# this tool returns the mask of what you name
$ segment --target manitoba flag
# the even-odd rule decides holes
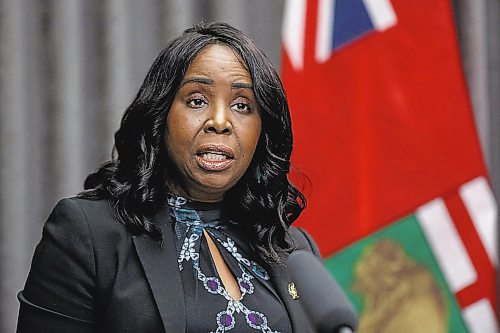
[[[283,80],[292,112],[295,148],[292,160],[295,166],[310,179],[311,186],[306,188],[309,202],[300,222],[316,239],[325,258],[327,267],[343,287],[360,314],[360,333],[390,332],[497,332],[495,274],[498,261],[496,239],[497,209],[481,153],[461,64],[450,0],[287,0],[283,28]]]

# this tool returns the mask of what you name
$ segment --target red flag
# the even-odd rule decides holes
[[[496,208],[487,179],[487,173],[481,153],[461,63],[450,1],[422,0],[416,1],[394,0],[288,0],[285,14],[282,75],[292,114],[295,144],[293,162],[297,168],[310,178],[312,184],[308,207],[301,218],[301,223],[316,239],[324,255],[329,256],[391,225],[398,220],[415,213],[451,290],[463,310],[486,298],[489,308],[494,308],[496,251],[495,238]],[[440,254],[439,244],[433,241],[433,234],[441,224],[437,222],[424,222],[428,214],[419,212],[436,199],[442,200],[444,209],[451,217],[452,234],[467,260],[471,273],[458,282],[451,281],[444,266],[446,254]]]

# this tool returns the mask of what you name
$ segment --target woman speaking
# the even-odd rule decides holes
[[[116,155],[85,180],[85,190],[76,197],[60,200],[45,223],[42,239],[36,249],[25,288],[18,296],[21,304],[18,322],[18,332],[292,332],[310,332],[311,328],[284,263],[288,255],[296,249],[305,249],[319,255],[316,245],[304,231],[291,226],[305,206],[305,198],[288,180],[292,147],[292,136],[289,110],[280,80],[270,63],[246,35],[225,23],[210,23],[191,27],[168,45],[155,60],[134,100],[126,110],[115,136]]]

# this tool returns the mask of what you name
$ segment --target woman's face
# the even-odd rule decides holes
[[[230,188],[234,186],[247,170],[254,154],[261,130],[261,120],[256,99],[253,92],[250,74],[229,47],[215,44],[207,47],[197,55],[187,70],[167,117],[165,140],[167,151],[179,174],[179,179],[170,179],[169,187],[174,194],[181,195],[200,201],[219,201]]]

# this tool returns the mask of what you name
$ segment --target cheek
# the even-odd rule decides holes
[[[193,126],[188,126],[188,124],[193,124],[194,120],[188,119],[184,116],[183,116],[176,113],[171,115],[167,119],[166,133],[167,145],[171,150],[174,149],[179,148],[179,145],[183,145],[190,141],[195,131]]]
[[[246,130],[244,134],[246,155],[247,153],[249,155],[245,157],[250,160],[252,159],[257,145],[261,134],[261,125],[260,118],[257,122],[257,119],[253,124],[249,124],[246,128]]]
[[[255,148],[260,138],[262,130],[262,125],[261,121],[260,116],[256,119],[254,126],[250,127],[252,130],[251,137],[253,138],[253,142],[254,148]]]
[[[169,118],[167,121],[167,125],[165,137],[165,144],[167,152],[171,159],[177,164],[179,164],[182,157],[182,153],[185,149],[183,147],[186,140],[184,137],[185,132],[182,126],[179,126],[179,122],[173,122],[170,120],[175,120]]]

